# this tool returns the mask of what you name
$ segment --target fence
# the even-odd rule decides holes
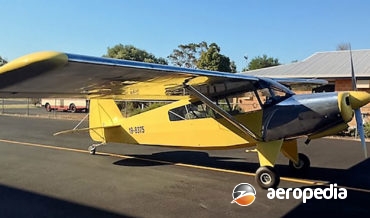
[[[81,119],[87,114],[81,113],[69,113],[65,112],[53,111],[48,112],[40,103],[39,99],[29,98],[18,98],[14,99],[4,98],[0,100],[0,114],[6,115],[25,116],[36,117],[49,118],[74,119]]]

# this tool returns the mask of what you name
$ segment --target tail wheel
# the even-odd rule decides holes
[[[92,145],[88,147],[88,150],[91,155],[95,155],[96,151],[96,146],[94,145]]]
[[[48,103],[46,103],[45,106],[45,108],[47,112],[51,112],[51,105]]]
[[[309,158],[305,155],[301,153],[299,153],[298,156],[298,162],[297,164],[290,160],[289,161],[289,165],[290,169],[294,170],[295,171],[302,172],[306,172],[310,167],[310,162]]]
[[[279,185],[280,181],[280,177],[274,168],[270,166],[263,166],[259,168],[258,168],[256,172],[256,181],[261,188],[266,189],[271,188],[275,188]]]
[[[76,105],[72,103],[69,107],[70,112],[75,113],[77,110],[76,106],[74,106]]]

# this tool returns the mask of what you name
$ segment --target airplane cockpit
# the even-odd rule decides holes
[[[260,104],[262,108],[270,106],[278,103],[286,99],[295,94],[294,92],[293,92],[285,86],[271,79],[263,78],[264,79],[260,79],[259,87],[254,91],[257,99]]]
[[[222,86],[217,84],[210,88],[198,87],[201,91],[208,90],[216,90],[213,92],[208,94],[213,97],[212,99],[213,103],[231,115],[258,110],[277,104],[295,94],[289,89],[283,85],[271,79],[261,77],[259,82],[255,83],[248,81],[241,83],[227,83]],[[198,99],[188,104],[173,108],[168,111],[169,121],[177,121],[193,119],[199,119],[211,117],[216,118],[220,116],[212,111],[209,106],[206,105]],[[242,105],[235,102],[235,99],[246,97],[244,96],[252,96],[253,105],[257,105],[252,109],[243,110]]]

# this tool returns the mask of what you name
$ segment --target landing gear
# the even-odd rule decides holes
[[[309,158],[305,155],[301,153],[298,153],[298,162],[297,164],[295,163],[291,160],[289,160],[289,165],[290,169],[291,169],[298,172],[306,172],[310,167],[310,162]]]
[[[258,168],[256,172],[256,181],[261,188],[266,189],[271,188],[275,188],[279,185],[280,181],[280,177],[274,168],[270,166],[263,166],[259,168]]]
[[[97,147],[105,144],[104,141],[103,143],[97,144],[93,144],[88,147],[88,150],[91,155],[95,155],[96,151],[96,149]]]
[[[96,151],[96,147],[94,144],[90,146],[89,145],[88,150],[91,155],[95,155]]]

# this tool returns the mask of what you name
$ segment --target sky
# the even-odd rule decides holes
[[[270,57],[277,58],[281,64],[288,64],[295,60],[302,61],[317,52],[330,51],[335,51],[338,45],[344,43],[350,43],[353,49],[370,49],[370,1],[356,0],[308,0],[304,1],[290,0],[157,0],[63,0],[56,1],[44,0],[0,0],[0,17],[1,21],[0,42],[0,56],[9,61],[26,54],[38,51],[50,50],[94,56],[101,56],[107,53],[107,48],[118,44],[132,45],[160,57],[166,58],[179,44],[197,43],[204,41],[218,44],[221,49],[220,53],[228,57],[236,63],[238,72],[248,65],[245,56],[250,60],[265,54]]]

